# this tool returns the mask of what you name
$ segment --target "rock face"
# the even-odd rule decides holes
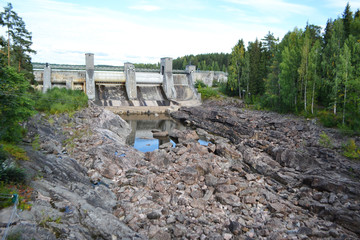
[[[360,235],[360,209],[358,205],[360,198],[360,163],[348,160],[341,155],[341,141],[345,142],[342,136],[333,131],[319,127],[312,122],[289,116],[278,115],[277,113],[252,111],[239,108],[230,103],[220,105],[213,102],[200,107],[190,108],[184,107],[171,115],[176,119],[188,122],[193,126],[201,128],[229,139],[244,158],[240,163],[245,171],[254,171],[266,180],[275,183],[270,185],[277,195],[297,206],[314,213],[322,219],[334,222],[355,233]],[[324,131],[336,141],[333,149],[322,147],[319,143],[319,134]],[[276,207],[268,203],[268,209],[272,212],[277,212],[284,207]],[[331,237],[339,237],[333,230]],[[244,201],[253,202],[254,198],[248,198]],[[310,233],[302,228],[301,232]],[[226,198],[225,194],[220,198]]]
[[[37,115],[27,124],[29,139],[38,135],[40,140],[40,151],[34,151],[31,146],[25,147],[31,160],[21,163],[27,170],[30,177],[35,180],[30,183],[34,190],[31,203],[32,207],[30,211],[19,212],[20,220],[12,228],[10,234],[19,234],[22,239],[145,239],[146,237],[140,235],[131,229],[122,221],[114,215],[118,200],[115,194],[111,189],[111,180],[125,165],[120,166],[122,155],[115,156],[115,152],[126,151],[130,154],[142,156],[142,155],[124,144],[125,137],[130,131],[127,123],[118,116],[110,112],[93,106],[75,114],[71,119],[67,115],[51,116],[53,120],[51,124],[45,116]]]
[[[30,139],[39,133],[41,141],[41,149],[38,153],[27,147],[31,160],[23,163],[37,180],[33,181],[34,193],[32,210],[19,213],[22,220],[12,227],[12,231],[27,230],[39,239],[232,239],[355,239],[359,237],[359,164],[343,158],[334,150],[324,148],[318,145],[319,127],[294,118],[284,118],[277,114],[243,110],[232,104],[213,103],[194,108],[183,108],[172,116],[192,124],[197,130],[174,131],[171,136],[179,141],[175,148],[165,147],[150,153],[143,154],[124,144],[124,137],[128,131],[126,123],[114,115],[94,106],[77,113],[71,119],[66,116],[57,116],[51,126],[45,116],[36,116],[28,125]],[[199,135],[212,142],[207,146],[202,146],[197,141]],[[103,115],[104,122],[96,120]]]

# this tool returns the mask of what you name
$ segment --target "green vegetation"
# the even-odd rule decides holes
[[[173,60],[173,69],[181,70],[185,70],[186,66],[191,64],[197,66],[198,71],[199,70],[203,70],[220,71],[227,72],[230,60],[230,54],[226,53],[208,53],[210,54],[189,55],[177,58]]]
[[[40,148],[40,144],[39,137],[40,137],[38,133],[34,138],[34,140],[32,142],[32,146],[33,150],[38,151]]]
[[[324,132],[323,131],[320,135],[319,144],[324,147],[331,148],[332,148],[332,145],[330,137]]]
[[[196,80],[194,84],[194,87],[197,88],[204,88],[208,86],[204,83],[204,82],[200,80]]]
[[[274,110],[280,112],[290,112],[312,117],[318,116],[324,125],[330,127],[341,127],[345,129],[360,132],[360,10],[353,14],[348,3],[342,16],[335,20],[329,19],[323,33],[320,26],[312,25],[308,23],[304,29],[296,28],[285,35],[280,42],[270,31],[260,42],[257,38],[254,42],[249,42],[246,49],[243,40],[239,40],[232,50],[228,69],[229,79],[225,86],[220,86],[221,91],[230,96],[238,96],[250,104],[258,104],[264,109]]]
[[[87,96],[82,92],[55,88],[44,94],[35,91],[31,88],[34,78],[30,55],[28,54],[36,52],[30,48],[32,44],[31,37],[31,33],[27,31],[24,22],[13,9],[11,4],[9,3],[0,14],[0,25],[6,34],[0,37],[0,146],[0,196],[9,196],[16,193],[20,196],[18,208],[27,209],[31,207],[27,202],[30,197],[31,190],[29,187],[20,185],[25,183],[26,178],[25,169],[19,167],[17,164],[19,160],[30,160],[25,151],[17,145],[21,140],[25,131],[21,124],[38,111],[40,111],[50,114],[61,113],[66,112],[72,114],[79,109],[87,106]],[[11,198],[8,197],[0,200],[0,208],[11,205]],[[32,143],[33,150],[38,150],[40,146],[38,134]]]
[[[66,112],[69,113],[73,112],[82,108],[87,107],[88,99],[84,92],[76,90],[71,90],[63,88],[54,88],[47,91],[46,94],[37,94],[40,96],[36,102],[35,108],[36,110],[51,114],[57,114]]]
[[[159,70],[160,68],[160,63],[155,64],[145,63],[147,64],[143,63],[134,63],[135,68],[138,69],[154,69]]]
[[[0,129],[0,140],[4,140],[10,142],[16,142],[20,141],[22,134],[22,129],[20,123],[35,113],[33,109],[34,102],[29,91],[30,87],[29,81],[25,78],[23,74],[16,72],[12,67],[4,67],[0,68],[0,126],[2,126]]]
[[[201,93],[201,98],[204,100],[211,98],[218,98],[220,97],[218,91],[210,87],[207,87],[203,88],[199,87],[198,90],[199,93]]]
[[[0,182],[9,183],[21,183],[25,182],[25,173],[24,169],[17,167],[16,164],[8,159],[8,154],[5,148],[4,150],[2,145],[0,145]]]
[[[344,156],[345,156],[351,159],[360,159],[360,149],[356,144],[354,140],[355,139],[350,139],[346,145],[344,147],[344,153],[343,151]]]
[[[2,147],[5,152],[13,157],[17,160],[21,160],[25,161],[29,160],[29,158],[26,153],[24,149],[12,143],[2,142],[0,142],[0,146]]]
[[[220,98],[219,93],[217,89],[210,87],[207,86],[204,82],[200,80],[196,80],[195,84],[194,85],[196,89],[197,87],[197,91],[201,94],[201,98],[204,100],[211,98]]]

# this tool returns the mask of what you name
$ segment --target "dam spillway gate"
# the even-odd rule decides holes
[[[205,72],[200,75],[196,71],[195,65],[188,65],[185,70],[172,70],[172,58],[161,58],[160,65],[160,69],[135,69],[134,65],[130,63],[125,63],[123,67],[100,67],[94,65],[94,54],[88,53],[85,56],[85,66],[78,66],[66,67],[62,69],[58,67],[53,68],[47,64],[40,66],[34,66],[34,71],[35,79],[44,92],[53,87],[65,87],[69,89],[74,89],[83,90],[88,96],[89,100],[93,100],[97,105],[114,107],[133,106],[160,106],[181,105],[182,102],[200,103],[201,99],[194,86],[195,80],[204,76],[209,78],[209,73]],[[226,77],[225,72],[220,81],[224,81]],[[215,77],[213,73],[210,77]]]

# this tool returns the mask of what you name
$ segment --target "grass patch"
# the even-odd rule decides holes
[[[88,101],[88,97],[84,92],[77,90],[73,90],[62,88],[53,88],[49,90],[44,94],[39,94],[38,99],[35,106],[36,110],[47,113],[54,114],[58,114],[66,112],[71,113],[83,108],[87,107]]]
[[[38,151],[40,148],[40,142],[39,137],[40,137],[38,133],[34,138],[34,140],[32,142],[32,147],[34,151]]]

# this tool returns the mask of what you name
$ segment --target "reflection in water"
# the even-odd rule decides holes
[[[149,152],[159,148],[160,145],[170,142],[172,143],[173,147],[175,147],[175,143],[168,137],[164,137],[157,139],[153,137],[151,130],[158,129],[156,130],[165,131],[171,133],[172,129],[177,129],[182,130],[186,129],[186,127],[167,116],[163,115],[156,116],[152,115],[149,116],[145,115],[132,115],[128,116],[120,116],[128,122],[132,129],[132,131],[128,137],[126,141],[127,144],[143,152]]]

